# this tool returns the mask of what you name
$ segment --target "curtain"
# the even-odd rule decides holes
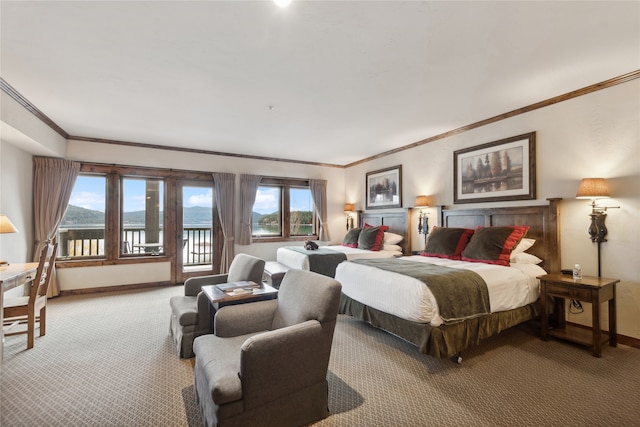
[[[326,197],[327,184],[327,180],[317,180],[311,179],[309,183],[314,205],[320,221],[319,240],[324,241],[330,241],[330,235],[327,222],[327,195]]]
[[[241,245],[250,245],[252,242],[252,214],[258,187],[263,176],[244,174],[240,174],[240,226],[238,244]]]
[[[80,170],[80,163],[57,158],[34,157],[34,166],[33,198],[35,233],[35,244],[33,260],[37,262],[44,246],[56,238],[58,229],[66,211],[75,182]],[[60,295],[54,267],[48,290],[48,297]]]
[[[224,241],[220,266],[220,273],[227,273],[230,265],[234,257],[234,222],[235,200],[235,174],[231,173],[213,173],[214,185],[214,197],[224,237]]]

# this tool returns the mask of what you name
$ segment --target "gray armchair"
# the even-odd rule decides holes
[[[223,307],[215,314],[215,335],[204,335],[195,339],[194,348],[196,359],[194,370],[196,398],[206,426],[297,426],[312,423],[328,416],[328,366],[342,285],[334,279],[308,271],[292,269],[286,273],[280,286],[277,300],[266,301]]]
[[[170,333],[172,335],[180,357],[185,358],[193,357],[193,340],[198,336],[212,332],[210,309],[210,303],[205,294],[201,292],[202,286],[247,280],[261,283],[265,262],[264,260],[245,254],[237,254],[231,263],[228,274],[223,274],[204,276],[187,279],[184,284],[184,296],[175,296],[170,299],[171,312]]]

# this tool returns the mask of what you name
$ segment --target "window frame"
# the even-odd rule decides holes
[[[174,239],[167,239],[167,236],[173,236],[177,232],[175,207],[177,182],[186,179],[194,181],[212,182],[213,178],[211,173],[180,170],[90,163],[81,163],[80,175],[106,176],[105,227],[105,255],[82,257],[56,257],[56,267],[63,268],[150,263],[163,262],[170,262],[175,259],[176,246]],[[164,247],[163,252],[156,254],[126,254],[122,252],[121,203],[121,196],[122,190],[121,183],[123,178],[160,179],[164,180]],[[220,248],[214,247],[214,256],[219,256]],[[214,232],[220,232],[218,224],[214,224]]]
[[[280,191],[281,229],[280,235],[257,235],[252,232],[252,243],[271,242],[293,241],[318,240],[319,220],[314,204],[313,209],[313,215],[314,233],[309,235],[291,235],[291,229],[290,190],[293,188],[301,188],[310,189],[310,184],[308,179],[285,178],[271,177],[263,177],[257,187],[263,186],[278,187]]]

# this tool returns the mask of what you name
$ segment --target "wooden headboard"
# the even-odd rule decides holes
[[[438,207],[438,215],[442,227],[462,227],[471,228],[493,226],[525,225],[530,227],[526,237],[535,239],[536,243],[528,252],[544,260],[540,266],[550,273],[558,273],[561,267],[560,250],[560,239],[559,224],[560,218],[559,203],[561,199],[549,199],[548,205],[471,209],[452,209],[444,207]]]
[[[379,211],[359,211],[358,216],[358,226],[362,226],[366,223],[373,226],[385,225],[389,227],[389,231],[406,237],[398,244],[402,247],[403,254],[408,255],[411,253],[411,244],[410,221],[411,208],[408,208],[401,211],[395,211],[387,212],[383,210]]]

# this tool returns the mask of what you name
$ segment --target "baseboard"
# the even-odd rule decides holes
[[[635,338],[623,335],[617,333],[617,340],[618,344],[626,345],[632,347],[640,349],[640,339]],[[572,322],[568,322],[566,323],[579,328],[590,329],[592,327]],[[608,332],[608,330],[603,329],[602,332]]]
[[[171,281],[163,281],[161,282],[154,282],[134,284],[124,285],[107,286],[103,287],[87,288],[68,290],[60,290],[60,296],[86,294],[120,291],[142,289],[147,288],[151,288],[171,286]]]

